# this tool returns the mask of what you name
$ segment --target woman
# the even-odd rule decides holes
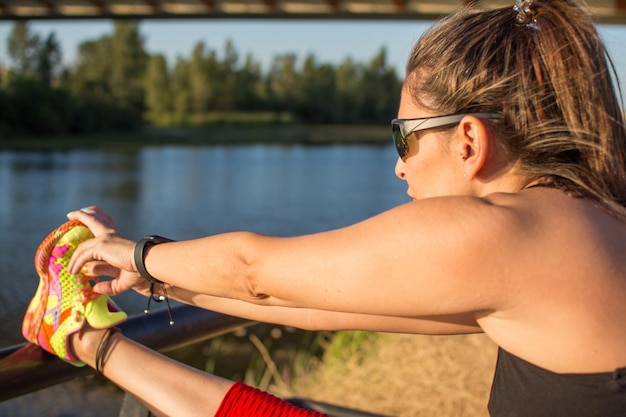
[[[486,333],[500,348],[489,408],[491,416],[625,416],[626,407],[626,327],[622,319],[626,314],[626,132],[605,49],[589,17],[569,0],[520,1],[513,7],[477,12],[468,9],[437,24],[418,41],[410,57],[393,135],[400,156],[394,169],[414,201],[345,228],[307,236],[278,238],[247,232],[228,233],[190,241],[162,243],[159,239],[136,243],[122,238],[112,220],[97,207],[71,212],[68,217],[86,224],[96,237],[81,243],[69,263],[68,272],[114,276],[112,281],[100,282],[93,288],[97,293],[115,295],[132,288],[147,295],[150,287],[183,302],[242,317],[312,329],[354,329],[431,334]],[[99,368],[103,375],[142,400],[154,412],[161,415],[286,415],[293,412],[261,393],[177,364],[127,339],[123,335],[86,326],[68,337],[68,347],[78,359]],[[272,403],[271,411],[234,411],[252,397]]]

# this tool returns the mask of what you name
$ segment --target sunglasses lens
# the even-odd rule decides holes
[[[408,143],[405,137],[402,132],[400,125],[396,124],[392,124],[392,138],[397,151],[400,158],[404,158],[409,152],[409,148]]]

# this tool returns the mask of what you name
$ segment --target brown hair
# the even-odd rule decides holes
[[[571,2],[564,0],[532,1],[524,20],[513,7],[482,11],[467,9],[438,23],[422,36],[415,46],[408,62],[406,83],[416,104],[438,114],[469,112],[500,112],[504,117],[496,123],[503,144],[513,162],[518,162],[522,173],[543,183],[595,201],[622,219],[626,219],[626,133],[622,111],[615,91],[619,89],[615,71],[590,16]]]

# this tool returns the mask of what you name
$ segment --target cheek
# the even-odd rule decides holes
[[[405,169],[407,177],[415,177],[419,182],[431,181],[436,178],[441,169],[441,163],[440,158],[436,158],[432,153],[428,152],[424,149],[423,151],[407,159],[405,163]]]
[[[409,158],[405,164],[405,177],[412,194],[417,198],[422,198],[446,195],[450,194],[454,186],[454,182],[451,176],[451,171],[446,164],[445,158]]]
[[[433,183],[436,179],[436,173],[432,164],[425,160],[421,160],[418,158],[409,158],[406,162],[404,167],[405,179],[410,189],[415,193],[422,194],[432,187]]]

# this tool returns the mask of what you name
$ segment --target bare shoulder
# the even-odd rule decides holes
[[[506,260],[499,265],[502,290],[499,309],[479,320],[481,327],[503,348],[531,362],[557,372],[591,372],[604,371],[624,362],[623,346],[626,340],[623,324],[613,318],[623,316],[626,312],[623,301],[626,292],[626,225],[588,200],[570,197],[561,191],[550,189],[537,189],[514,195],[494,195],[487,199],[497,207],[510,207],[513,214],[504,216],[514,233],[503,239],[499,247],[494,246],[493,254]],[[529,345],[528,340],[536,341]]]
[[[560,271],[561,275],[571,267],[580,268],[600,268],[604,264],[623,259],[623,256],[613,257],[614,253],[626,251],[626,225],[589,200],[571,197],[559,190],[547,188],[538,188],[514,194],[494,194],[482,200],[491,208],[485,210],[493,220],[491,226],[486,226],[487,232],[493,238],[498,238],[499,244],[492,250],[509,261],[512,268],[517,268],[526,274],[545,276],[547,271]],[[570,270],[572,279],[579,275],[575,270]],[[560,263],[558,269],[554,268],[556,262]]]
[[[419,249],[424,256],[420,257],[414,252],[414,259],[423,259],[435,277],[437,271],[444,271],[451,276],[455,273],[462,275],[463,280],[485,296],[485,307],[500,311],[511,309],[543,293],[549,293],[560,287],[567,281],[571,284],[579,283],[582,290],[589,277],[600,273],[607,277],[615,270],[626,271],[626,263],[622,254],[626,251],[626,226],[589,201],[570,197],[561,191],[547,188],[538,188],[512,194],[500,193],[481,198],[461,197],[446,197],[417,202],[407,209],[413,211],[413,221],[407,221],[407,246],[416,235],[426,237]]]
[[[586,199],[572,197],[560,190],[547,188],[538,188],[514,194],[493,194],[482,200],[494,207],[493,212],[498,214],[497,220],[507,227],[521,226],[526,232],[534,238],[548,237],[553,243],[560,238],[570,239],[576,236],[585,238],[595,244],[599,243],[598,239],[613,240],[615,243],[626,238],[626,224],[599,207],[594,203]]]

